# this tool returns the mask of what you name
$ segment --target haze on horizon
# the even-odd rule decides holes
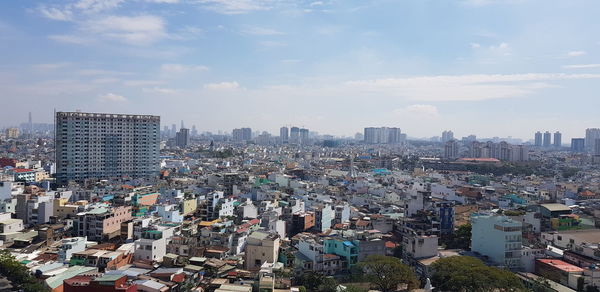
[[[70,1],[0,1],[0,101],[3,105],[0,126],[16,125],[27,120],[27,113],[32,111],[35,122],[51,122],[53,110],[152,114],[161,115],[163,125],[179,124],[181,120],[201,131],[231,130],[240,126],[277,133],[280,126],[295,125],[334,135],[352,135],[369,126],[399,127],[411,137],[439,136],[442,130],[454,130],[456,138],[475,133],[478,137],[511,136],[530,140],[535,131],[561,131],[566,144],[573,137],[584,137],[585,128],[600,127],[597,94],[600,90],[600,20],[596,17],[600,7],[599,1],[467,0],[356,1],[352,0],[310,1],[276,0],[74,0]]]

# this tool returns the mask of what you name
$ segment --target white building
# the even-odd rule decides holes
[[[522,223],[512,220],[505,216],[490,214],[473,214],[471,218],[472,229],[471,250],[487,257],[494,263],[511,269],[515,269],[519,268],[521,264],[522,236]]]

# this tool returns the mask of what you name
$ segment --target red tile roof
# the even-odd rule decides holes
[[[551,259],[538,259],[537,261],[550,265],[559,269],[566,272],[582,272],[585,271],[581,268],[565,262],[561,260]]]

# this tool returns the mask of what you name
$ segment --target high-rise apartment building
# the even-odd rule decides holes
[[[455,140],[450,140],[445,143],[444,152],[444,158],[450,159],[454,159],[458,158],[459,150],[459,146],[457,141]]]
[[[160,123],[160,116],[144,115],[112,114],[73,112],[56,112],[56,119],[55,139],[56,147],[56,176],[58,184],[64,184],[71,180],[76,181],[82,181],[86,179],[100,179],[124,177],[140,178],[157,176],[159,171]]]
[[[304,144],[308,142],[309,138],[309,130],[304,128],[299,129],[300,143],[302,143]]]
[[[252,129],[250,128],[241,128],[242,134],[242,138],[244,141],[248,141],[252,140]]]
[[[572,138],[571,141],[571,151],[580,153],[585,152],[585,138]]]
[[[176,128],[176,124],[172,124],[170,133],[169,137],[175,137],[177,132]]]
[[[6,129],[6,137],[10,139],[14,139],[19,137],[20,133],[18,128],[10,128]]]
[[[542,145],[542,133],[538,131],[538,132],[535,133],[534,142],[535,140],[534,145],[537,147],[541,147]]]
[[[553,142],[554,147],[558,147],[557,148],[562,146],[562,134],[558,131],[554,133],[554,144]]]
[[[234,129],[232,132],[232,136],[234,141],[240,142],[243,141],[248,141],[252,140],[252,132],[251,128],[242,128],[240,129]]]
[[[280,130],[280,138],[281,142],[287,142],[289,138],[289,129],[286,127],[281,127]]]
[[[585,143],[586,151],[591,152],[595,150],[596,145],[595,141],[597,140],[595,139],[600,139],[600,128],[590,128],[586,129]]]
[[[403,142],[407,139],[401,132],[400,128],[396,128],[394,127],[390,128],[386,127],[368,127],[364,129],[364,142],[368,144],[397,144]]]
[[[543,135],[543,147],[550,147],[552,144],[552,140],[551,142],[552,137],[551,133],[548,131],[546,131]]]
[[[447,131],[443,131],[442,134],[441,142],[444,143],[450,141],[454,139],[454,133],[452,131],[448,130]]]
[[[176,133],[176,140],[175,138],[176,145],[177,147],[184,148],[188,146],[190,140],[190,136],[189,129],[185,128],[180,128],[180,131]]]
[[[600,156],[600,138],[599,138],[595,140],[595,144],[594,153],[595,156]]]

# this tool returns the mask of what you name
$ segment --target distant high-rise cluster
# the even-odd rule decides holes
[[[406,139],[406,135],[401,132],[400,128],[390,127],[368,127],[364,129],[364,142],[368,144],[398,144],[404,142]]]
[[[242,128],[238,129],[234,129],[232,132],[233,141],[239,142],[246,141],[251,141],[252,139],[252,129],[250,128]]]
[[[305,128],[293,127],[289,128],[285,126],[280,128],[280,143],[301,144],[307,144],[310,139],[309,134],[309,130]]]
[[[526,146],[522,145],[513,145],[503,141],[498,143],[490,142],[492,141],[484,142],[478,142],[476,141],[471,143],[469,156],[472,158],[494,158],[503,161],[517,161],[515,162],[528,161],[529,159],[529,150]]]
[[[177,147],[184,148],[188,146],[190,139],[190,130],[186,128],[180,128],[179,132],[176,133],[175,144]]]
[[[539,131],[537,131],[534,136],[534,145],[537,147],[542,147],[547,148],[554,147],[558,148],[562,146],[562,134],[558,131],[556,131],[553,135],[551,132],[547,131],[543,133]]]

